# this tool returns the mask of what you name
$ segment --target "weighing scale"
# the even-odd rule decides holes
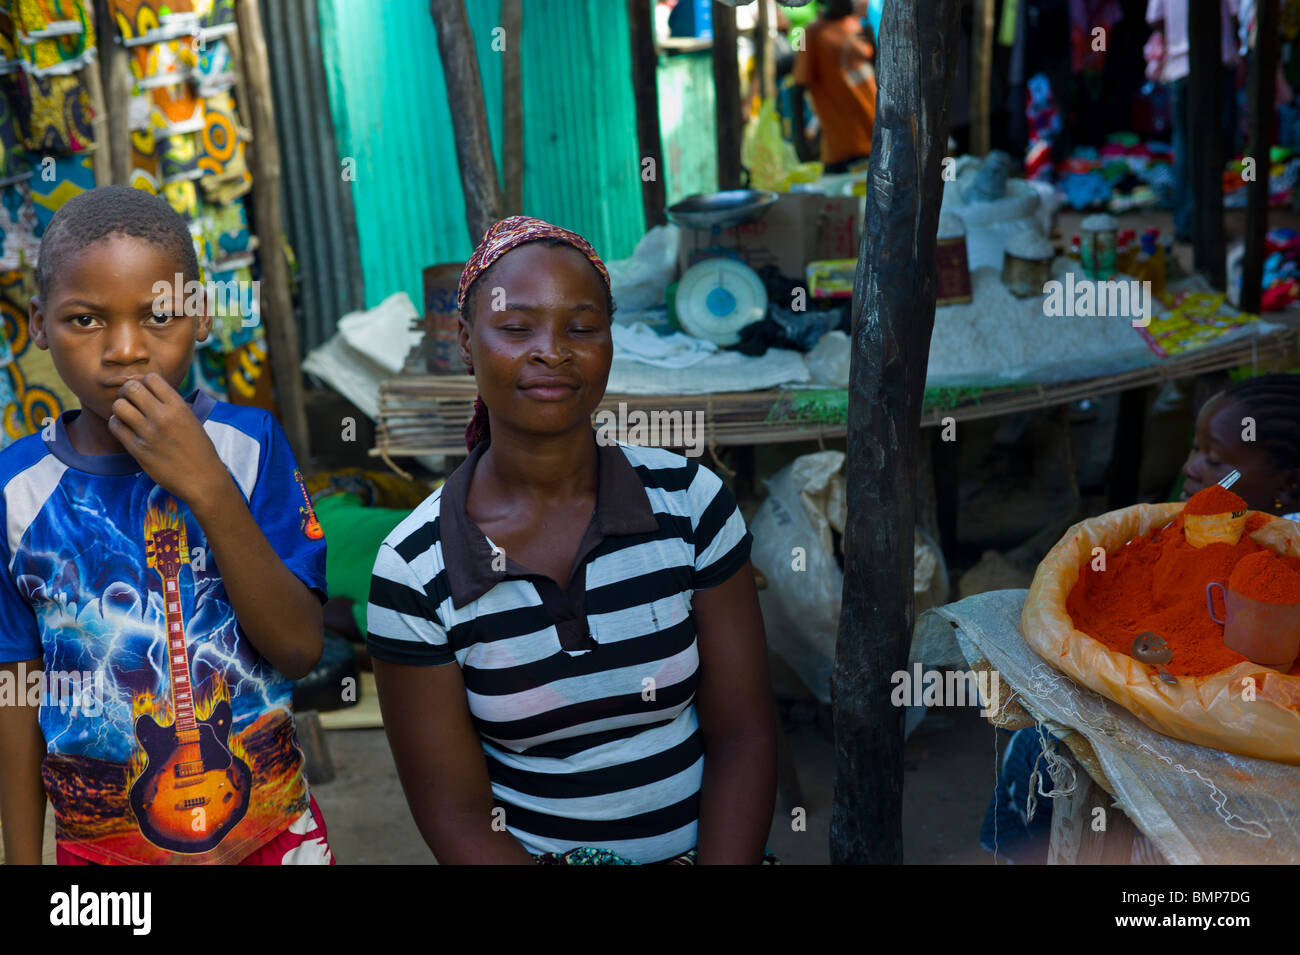
[[[678,322],[687,333],[723,346],[738,344],[741,329],[763,319],[769,302],[761,280],[753,269],[733,258],[719,256],[698,262],[686,271],[678,284],[674,302]],[[666,210],[669,220],[682,227],[709,232],[714,248],[726,252],[717,242],[723,231],[760,218],[777,199],[777,194],[769,191],[745,189],[690,196]]]

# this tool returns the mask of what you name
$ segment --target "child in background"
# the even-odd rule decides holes
[[[1270,374],[1240,381],[1208,400],[1198,414],[1194,444],[1184,466],[1185,479],[1180,498],[1185,501],[1200,490],[1219,481],[1236,468],[1243,476],[1231,487],[1252,509],[1300,521],[1300,374]]]
[[[161,198],[116,185],[77,195],[54,215],[42,242],[28,326],[82,406],[0,452],[0,509],[7,534],[0,542],[0,664],[21,687],[43,670],[47,696],[0,704],[0,803],[7,862],[39,864],[46,793],[54,804],[58,863],[332,863],[323,822],[307,787],[291,709],[292,680],[309,672],[322,653],[325,544],[282,429],[266,411],[218,402],[201,392],[177,393],[212,320],[190,293],[200,276],[193,243],[184,220]]]

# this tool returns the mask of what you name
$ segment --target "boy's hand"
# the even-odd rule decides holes
[[[194,509],[201,502],[216,498],[226,489],[231,479],[215,448],[190,406],[162,376],[151,372],[142,378],[130,380],[122,385],[108,421],[109,430],[157,484]]]

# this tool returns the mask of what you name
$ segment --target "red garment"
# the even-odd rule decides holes
[[[310,797],[310,810],[292,825],[253,853],[238,863],[238,865],[337,864],[329,848],[325,822],[314,797]],[[70,851],[60,843],[56,845],[56,864],[61,865],[98,865]]]

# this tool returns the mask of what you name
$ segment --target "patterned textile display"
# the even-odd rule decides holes
[[[26,94],[23,103],[22,119],[26,129],[25,141],[29,150],[47,155],[53,153],[79,153],[90,149],[94,146],[92,123],[94,114],[87,91],[78,75],[56,75],[44,76],[23,74],[21,78]]]
[[[128,185],[157,195],[161,190],[160,163],[156,147],[156,141],[150,129],[133,129],[130,134],[131,146],[131,169]]]
[[[193,0],[194,11],[199,15],[202,27],[201,37],[205,40],[210,41],[215,38],[227,35],[237,28],[235,5],[235,0]]]
[[[164,185],[162,192],[165,198],[179,214],[187,218],[191,218],[198,206],[198,191],[193,181],[180,181]]]
[[[12,400],[1,408],[4,443],[38,430],[67,409],[79,407],[79,402],[58,376],[48,351],[39,349],[31,342],[28,332],[28,305],[34,292],[34,281],[30,270],[0,274],[0,324],[6,349],[12,360],[0,367],[0,392],[12,394]]]
[[[227,40],[219,38],[204,40],[200,45],[195,73],[199,96],[205,98],[233,87],[237,78]]]
[[[16,28],[10,11],[9,0],[0,0],[0,74],[11,72],[22,68],[22,63],[17,47]]]
[[[129,61],[131,72],[139,89],[148,89],[160,85],[171,85],[190,78],[198,63],[193,36],[175,39],[135,47]]]
[[[209,201],[228,205],[252,189],[252,176],[246,162],[244,137],[241,133],[233,97],[228,91],[213,96],[204,101],[205,124],[200,142],[199,168],[203,174],[200,185]]]
[[[18,53],[26,70],[39,75],[64,75],[74,72],[95,58],[95,37],[93,14],[84,0],[11,0],[10,13],[16,33]]]
[[[0,77],[0,184],[7,184],[27,178],[32,174],[31,165],[26,149],[18,112],[13,105],[20,102],[21,89],[15,77]]]
[[[199,165],[200,155],[200,133],[186,133],[158,139],[158,151],[162,181],[166,185],[199,179],[204,173]]]
[[[37,261],[40,243],[37,235],[38,223],[30,190],[25,182],[15,182],[4,186],[0,191],[0,270],[9,271],[33,267]]]
[[[205,268],[218,267],[221,271],[240,267],[235,263],[251,264],[252,260],[249,254],[255,244],[249,228],[244,203],[237,201],[226,205],[216,205],[202,201],[191,221],[191,230],[200,244],[200,259]]]
[[[95,187],[93,167],[91,157],[84,155],[57,157],[45,156],[41,167],[33,177],[27,181],[31,192],[38,224],[37,235],[42,235],[53,216],[54,212],[74,196]]]
[[[196,36],[201,25],[191,0],[109,0],[109,6],[118,29],[125,45],[130,47],[170,40],[180,36]]]

